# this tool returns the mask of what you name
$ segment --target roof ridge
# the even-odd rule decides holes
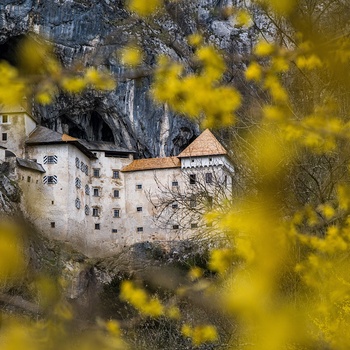
[[[178,155],[179,158],[192,157],[200,156],[217,155],[223,155],[228,154],[226,150],[209,129],[207,128],[190,144]]]

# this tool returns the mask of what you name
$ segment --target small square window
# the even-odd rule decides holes
[[[118,218],[120,217],[120,209],[113,209],[113,217]]]
[[[113,190],[113,194],[114,198],[119,198],[120,196],[119,190]]]
[[[191,162],[194,162],[196,160],[192,159],[191,158]]]
[[[116,229],[112,229],[112,233],[117,233],[119,231]]]
[[[120,174],[118,170],[113,170],[113,176],[112,174],[113,179],[119,179],[120,178]]]
[[[178,181],[173,181],[172,183],[172,187],[178,187]]]
[[[100,196],[99,189],[100,188],[93,188],[93,196],[98,197]]]
[[[143,232],[143,227],[137,227],[137,232]]]
[[[55,228],[55,222],[51,222],[50,224],[51,228]]]
[[[137,207],[137,212],[142,212],[142,207]]]
[[[196,182],[196,174],[190,174],[189,176],[190,184],[195,184]]]
[[[179,229],[179,225],[173,225],[172,228],[175,229]]]
[[[100,223],[96,223],[95,226],[95,230],[100,230]]]
[[[137,184],[136,187],[136,189],[140,190],[141,188],[142,190],[142,184]]]
[[[172,209],[178,209],[178,204],[177,203],[173,203],[172,205]]]
[[[7,141],[7,133],[2,133],[2,141]]]
[[[213,179],[212,173],[206,173],[205,176],[205,180],[207,184],[211,184]]]
[[[191,228],[198,228],[198,224],[196,223],[191,223]]]
[[[93,171],[93,177],[95,177],[99,178],[100,176],[100,169],[96,168],[94,168]]]

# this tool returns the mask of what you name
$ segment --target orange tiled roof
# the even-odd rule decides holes
[[[176,157],[166,157],[162,158],[158,158],[138,159],[134,160],[133,162],[126,166],[121,169],[121,171],[126,172],[157,169],[176,168],[177,168],[181,166],[180,160]]]
[[[178,155],[179,158],[186,157],[204,156],[211,155],[222,155],[227,154],[226,150],[211,132],[209,129],[207,129],[199,135],[189,146]]]
[[[68,142],[69,141],[77,141],[77,138],[75,138],[67,134],[62,134],[62,141]]]

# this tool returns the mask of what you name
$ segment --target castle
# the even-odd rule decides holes
[[[197,200],[204,197],[208,206],[212,205],[213,200],[220,193],[228,197],[231,193],[233,168],[226,151],[211,132],[207,129],[176,157],[141,159],[134,159],[135,152],[107,142],[90,142],[57,132],[39,125],[24,107],[4,107],[0,111],[0,161],[14,164],[11,176],[18,182],[22,192],[21,207],[27,218],[46,236],[67,242],[86,254],[92,256],[108,256],[118,251],[123,247],[146,241],[168,241],[185,239],[193,235],[203,223],[202,216],[203,202]]]

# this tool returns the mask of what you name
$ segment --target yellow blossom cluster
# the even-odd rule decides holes
[[[156,101],[163,103],[167,103],[174,111],[184,114],[192,118],[197,118],[202,119],[202,126],[212,128],[217,125],[226,126],[234,123],[234,114],[241,103],[241,98],[238,92],[234,88],[220,84],[220,80],[225,70],[225,65],[223,59],[212,46],[203,45],[197,48],[194,59],[199,66],[196,73],[185,73],[185,69],[181,64],[172,62],[164,56],[159,59],[152,90],[152,94]],[[198,37],[191,37],[190,41],[196,45],[200,42]]]
[[[184,324],[181,330],[183,335],[186,337],[190,338],[193,344],[193,345],[198,346],[204,343],[213,342],[214,342],[218,339],[218,335],[216,329],[211,325],[203,325],[192,327],[188,324]]]
[[[129,281],[124,281],[121,286],[120,299],[128,302],[137,309],[143,314],[147,316],[158,317],[164,314],[165,308],[158,299],[149,297],[145,290],[136,286],[133,282]]]

